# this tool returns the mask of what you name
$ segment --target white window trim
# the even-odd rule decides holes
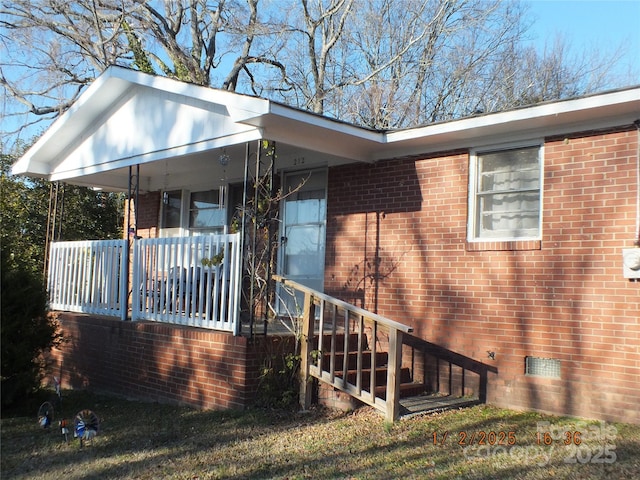
[[[467,229],[467,242],[474,243],[483,243],[509,241],[540,241],[542,237],[543,213],[543,209],[544,201],[543,197],[544,189],[544,139],[536,139],[531,141],[484,146],[480,148],[473,148],[469,150],[469,173],[468,196]],[[477,189],[477,158],[479,154],[497,152],[504,150],[510,150],[531,147],[539,147],[540,188],[539,199],[540,205],[538,223],[538,235],[529,237],[505,237],[479,238],[475,236],[477,218],[476,211]]]

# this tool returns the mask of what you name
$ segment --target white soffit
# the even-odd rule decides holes
[[[153,90],[137,87],[130,90],[110,112],[93,125],[86,127],[85,133],[76,140],[76,144],[68,147],[60,162],[51,173],[51,180],[60,180],[97,172],[184,155],[226,146],[230,143],[254,139],[260,136],[256,128],[231,121],[224,106],[214,103],[206,103],[162,90]]]

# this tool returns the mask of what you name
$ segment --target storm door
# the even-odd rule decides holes
[[[281,233],[280,238],[279,273],[287,278],[319,291],[323,291],[325,250],[326,216],[326,170],[315,170],[285,174],[283,192]],[[294,302],[280,291],[280,313],[297,315],[302,307],[301,298]]]

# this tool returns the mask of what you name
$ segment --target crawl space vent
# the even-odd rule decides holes
[[[551,378],[560,378],[560,360],[555,359],[527,356],[525,359],[525,374],[527,375]]]

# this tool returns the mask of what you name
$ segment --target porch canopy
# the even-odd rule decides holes
[[[305,168],[320,165],[324,166],[356,161],[370,161],[382,138],[381,133],[355,127],[320,116],[300,111],[263,99],[195,85],[114,66],[107,69],[83,94],[73,106],[58,119],[12,168],[12,174],[23,174],[111,191],[127,191],[129,187],[129,167],[140,165],[138,192],[143,192],[203,186],[210,188],[224,176],[226,181],[242,180],[247,143],[265,139],[277,142],[278,168],[303,163]],[[222,154],[229,160],[227,166],[218,161]]]
[[[638,87],[569,100],[550,102],[505,112],[482,115],[410,129],[391,131],[376,131],[359,127],[260,98],[189,84],[112,65],[108,68],[14,165],[11,172],[111,191],[128,191],[130,184],[129,167],[140,166],[137,189],[141,192],[204,186],[210,188],[223,178],[228,182],[242,179],[247,143],[264,139],[277,142],[277,168],[329,166],[424,154],[451,149],[470,148],[497,142],[504,143],[574,131],[578,128],[599,128],[636,120],[640,109],[640,91]],[[229,165],[220,165],[220,155],[228,156]]]

